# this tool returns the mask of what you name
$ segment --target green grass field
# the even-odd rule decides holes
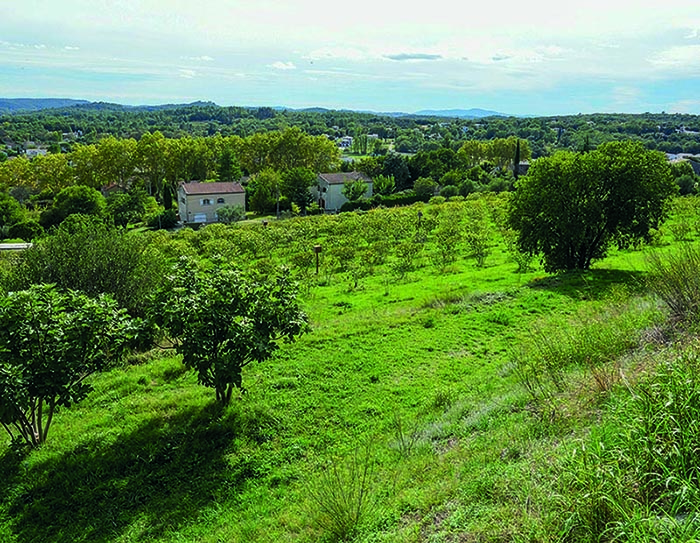
[[[657,301],[646,292],[647,249],[614,252],[587,273],[551,276],[538,269],[520,274],[499,238],[495,238],[484,268],[463,257],[443,268],[426,263],[401,277],[379,272],[356,280],[345,273],[308,275],[302,299],[313,329],[294,344],[284,346],[270,361],[245,368],[243,393],[225,410],[214,404],[214,391],[200,386],[170,351],[157,351],[91,380],[95,389],[85,401],[58,414],[47,444],[31,453],[14,453],[4,437],[0,443],[0,541],[11,543],[50,542],[298,542],[350,540],[368,542],[544,541],[600,540],[571,527],[583,513],[597,508],[574,500],[588,496],[569,475],[589,472],[573,468],[588,437],[613,423],[637,381],[642,382],[669,346],[647,338],[650,330],[670,329]],[[641,519],[660,515],[652,502],[629,511]],[[676,513],[690,519],[694,512],[679,508]]]

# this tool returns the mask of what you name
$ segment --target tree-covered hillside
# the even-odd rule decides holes
[[[61,143],[65,150],[72,142],[93,143],[108,135],[124,138],[132,137],[137,139],[146,132],[160,131],[168,137],[220,135],[224,136],[237,135],[243,137],[259,132],[272,131],[295,125],[310,135],[325,135],[332,137],[372,135],[393,140],[395,151],[409,153],[432,150],[447,145],[457,149],[465,139],[481,140],[517,136],[529,141],[535,157],[549,154],[558,149],[580,150],[594,147],[606,141],[625,139],[641,140],[647,148],[672,153],[700,154],[700,117],[688,114],[647,113],[643,114],[596,114],[525,118],[496,116],[478,119],[469,119],[429,116],[384,116],[379,114],[316,109],[298,111],[276,109],[269,107],[222,107],[209,103],[197,103],[185,106],[130,108],[113,104],[88,104],[36,112],[0,116],[0,141],[14,149],[21,149],[28,141],[43,144]]]

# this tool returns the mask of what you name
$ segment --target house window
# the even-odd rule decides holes
[[[218,198],[217,200],[217,204],[224,204],[225,202],[224,198]]]
[[[205,206],[212,205],[211,199],[206,199],[206,198],[200,200],[200,205]]]

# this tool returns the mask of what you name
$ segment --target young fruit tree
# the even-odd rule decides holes
[[[20,440],[33,447],[45,442],[57,407],[69,407],[85,398],[92,387],[84,381],[89,375],[108,368],[122,357],[135,330],[134,321],[109,297],[90,298],[73,290],[61,294],[53,285],[35,285],[24,291],[12,292],[0,298],[0,422],[13,440]]]
[[[612,242],[623,248],[635,242],[649,239],[651,229],[656,229],[668,214],[671,200],[678,190],[672,178],[667,160],[662,153],[648,150],[639,142],[608,142],[587,153],[559,152],[551,156],[538,159],[531,166],[526,177],[520,178],[510,204],[508,225],[518,232],[518,246],[523,252],[534,255],[541,252],[546,272],[588,269],[593,260],[604,258]]]
[[[308,322],[296,299],[296,287],[285,270],[272,282],[253,281],[221,260],[215,261],[211,267],[202,269],[189,259],[181,259],[175,266],[166,286],[155,295],[151,310],[152,317],[172,338],[187,367],[197,372],[200,384],[216,389],[216,400],[227,406],[235,388],[242,389],[242,369],[252,362],[267,360],[279,347],[279,340],[290,342],[307,330]]]

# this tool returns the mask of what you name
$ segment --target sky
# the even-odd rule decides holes
[[[136,104],[186,103],[199,100],[225,105],[304,107],[413,112],[423,109],[481,108],[517,115],[555,115],[601,112],[676,112],[700,114],[700,2],[696,0],[589,0],[574,3],[531,0],[527,2],[435,0],[418,2],[387,0],[264,0],[250,1],[228,0],[0,0],[0,97],[57,97]]]

